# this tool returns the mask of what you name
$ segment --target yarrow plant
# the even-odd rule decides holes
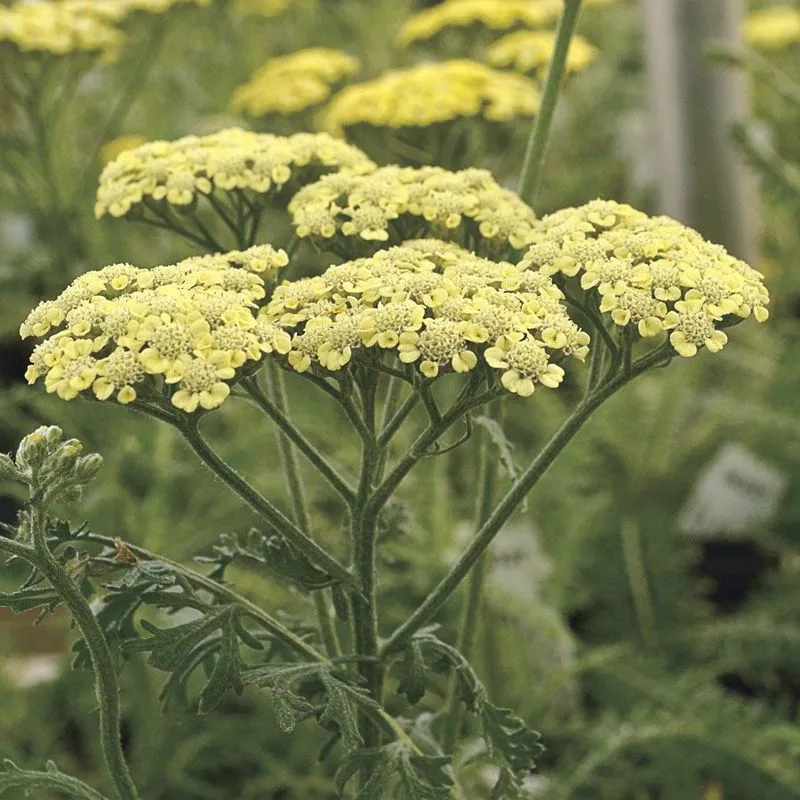
[[[121,743],[119,679],[124,657],[143,652],[154,669],[169,673],[164,695],[192,696],[195,709],[208,714],[231,692],[265,691],[283,731],[313,721],[330,737],[322,756],[337,760],[336,790],[341,797],[425,800],[477,797],[472,762],[493,765],[491,798],[519,798],[540,753],[539,737],[519,716],[493,703],[468,658],[487,550],[539,480],[597,408],[637,377],[670,361],[722,350],[730,328],[745,319],[767,320],[769,297],[760,273],[680,223],[601,199],[538,219],[532,210],[547,138],[581,0],[565,1],[541,102],[530,93],[530,113],[538,110],[517,194],[500,186],[487,170],[376,165],[356,147],[326,134],[272,135],[229,129],[216,134],[148,143],[123,152],[102,172],[95,213],[167,227],[205,251],[175,263],[146,268],[121,263],[83,273],[57,296],[36,306],[21,326],[20,335],[38,339],[25,377],[65,401],[101,402],[132,408],[177,431],[204,465],[257,515],[260,526],[245,535],[223,534],[202,568],[191,568],[130,543],[58,521],[59,503],[77,500],[103,461],[51,425],[26,436],[14,456],[0,455],[0,477],[28,488],[28,502],[16,525],[3,525],[0,550],[28,566],[29,576],[17,592],[0,595],[0,603],[18,609],[67,607],[81,636],[76,652],[94,670],[103,753],[113,793],[124,800],[137,799],[136,764],[129,765]],[[472,437],[481,439],[473,536],[414,610],[392,629],[388,624],[379,555],[394,531],[404,480],[427,460],[468,445]],[[287,512],[221,456],[204,423],[207,415],[245,402],[275,426],[291,511]],[[504,487],[493,447],[509,455],[498,405],[531,402],[567,383],[575,400],[570,415],[526,466],[510,471]],[[291,380],[335,406],[361,452],[355,478],[295,423],[285,388]],[[311,600],[314,622],[280,618],[238,592],[225,571],[236,560],[257,562]],[[97,800],[101,792],[51,766],[43,773],[8,765],[0,775],[0,788],[43,788]],[[300,457],[336,494],[339,539],[313,531]],[[470,598],[456,645],[436,628],[437,613],[466,582]],[[481,100],[451,113],[509,115],[505,95]],[[262,212],[285,216],[286,241],[262,242]],[[297,256],[298,241],[312,242],[325,263],[318,271]],[[192,609],[189,620],[176,623],[167,612]],[[349,120],[335,99],[328,119]],[[503,74],[497,85],[521,85],[519,75]],[[473,0],[454,0],[446,6],[478,6]],[[450,685],[441,703],[441,674]]]

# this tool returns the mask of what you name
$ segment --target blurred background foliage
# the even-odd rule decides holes
[[[664,374],[647,375],[604,408],[549,473],[495,549],[476,656],[477,670],[498,702],[512,707],[542,733],[547,750],[529,787],[531,797],[588,800],[800,798],[800,510],[798,440],[800,273],[800,37],[776,47],[754,40],[731,64],[752,74],[753,112],[733,133],[761,178],[762,263],[774,300],[771,324],[736,332],[737,344],[716,357],[682,360]],[[399,29],[421,5],[407,0],[214,0],[210,4],[161,3],[159,14],[137,10],[118,22],[125,36],[112,62],[85,54],[49,59],[0,40],[0,446],[6,452],[39,423],[57,424],[105,456],[105,469],[73,520],[183,561],[208,552],[220,532],[246,531],[254,520],[203,471],[171,431],[116,407],[63,402],[23,385],[27,349],[15,332],[30,307],[84,270],[119,261],[145,265],[169,263],[192,252],[174,236],[108,218],[93,220],[93,194],[104,156],[140,139],[173,138],[237,125],[281,133],[314,128],[320,108],[254,119],[231,112],[230,97],[266,59],[317,46],[340,48],[361,60],[356,82],[427,60],[486,57],[487,46],[507,32],[473,24],[403,48],[396,44]],[[246,693],[207,717],[180,711],[150,722],[160,678],[134,657],[125,669],[126,740],[145,798],[175,800],[333,798],[330,768],[315,757],[324,740],[301,727],[289,737],[278,730],[262,698]],[[632,0],[587,4],[580,31],[597,49],[595,61],[569,79],[559,110],[540,196],[540,214],[602,195],[651,211],[640,11]],[[101,783],[90,676],[67,669],[72,635],[63,616],[47,617],[34,629],[28,615],[0,616],[0,755],[33,766],[53,757],[62,769]],[[444,572],[471,518],[477,452],[471,443],[450,456],[431,459],[404,483],[383,551],[382,590],[398,623]],[[274,438],[251,407],[229,402],[210,419],[214,441],[267,495],[285,499]],[[731,526],[687,523],[692,508],[726,501],[700,484],[730,445],[738,445],[738,469],[721,478],[742,495],[754,470],[782,486],[775,511]],[[512,187],[529,125],[523,120],[496,128],[468,121],[461,166],[486,166]],[[507,404],[506,430],[520,464],[545,441],[574,399],[566,385],[560,393]],[[310,398],[303,381],[289,379],[290,407],[299,426],[334,461],[352,469],[358,454],[326,399]],[[311,615],[301,596],[257,571],[238,568],[232,575],[243,591],[297,618]],[[415,163],[402,134],[358,129],[354,140],[378,160]],[[333,538],[340,522],[325,485],[313,485],[314,530]],[[13,520],[19,498],[0,484],[0,518]],[[455,135],[452,128],[430,126],[429,155]],[[453,602],[440,615],[446,634],[452,637],[459,615]],[[310,248],[299,250],[307,272],[322,263]],[[476,774],[472,797],[484,796],[483,777]]]

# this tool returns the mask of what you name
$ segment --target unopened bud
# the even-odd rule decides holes
[[[48,448],[52,450],[63,440],[63,432],[61,428],[57,426],[43,426],[38,429],[38,431],[43,433],[47,442]]]
[[[97,475],[103,464],[103,459],[101,455],[97,453],[91,453],[83,457],[79,458],[75,466],[74,474],[77,481],[82,484],[88,483]]]
[[[47,441],[45,435],[46,429],[42,427],[22,439],[16,453],[16,464],[19,469],[23,471],[34,470],[41,466],[47,454]]]
[[[54,471],[60,474],[64,474],[73,470],[77,463],[83,448],[82,444],[77,439],[70,439],[58,448],[54,455],[52,464]]]

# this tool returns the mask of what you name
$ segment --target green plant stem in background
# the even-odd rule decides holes
[[[267,414],[281,431],[292,443],[310,462],[337,492],[348,506],[352,506],[355,501],[355,491],[326,459],[314,445],[309,442],[277,404],[264,395],[257,383],[253,379],[245,381],[241,384],[253,402]]]
[[[456,589],[478,560],[505,523],[512,515],[529,492],[597,408],[632,379],[653,367],[667,364],[675,354],[669,344],[665,344],[630,366],[629,370],[620,370],[603,385],[586,397],[534,459],[526,470],[514,483],[478,532],[473,540],[450,571],[406,621],[399,626],[384,644],[383,653],[390,653],[405,642],[418,630],[425,625]]]
[[[69,198],[70,208],[81,198],[94,174],[103,147],[118,131],[140,92],[147,86],[149,76],[157,62],[170,25],[169,19],[152,31],[128,81],[118,96],[115,104],[89,151],[89,156]]]
[[[231,466],[217,455],[201,435],[198,429],[196,420],[189,420],[177,426],[187,442],[207,467],[232,489],[269,523],[274,530],[321,568],[326,570],[331,576],[350,586],[353,582],[353,577],[344,566],[317,544],[262,495]]]
[[[630,515],[623,519],[620,533],[626,574],[628,579],[636,617],[643,643],[648,646],[653,646],[656,642],[655,617],[644,555],[642,550],[640,528],[637,520]]]
[[[296,453],[290,440],[281,429],[276,428],[276,437],[287,489],[291,500],[296,524],[305,532],[311,532],[311,526],[304,484]],[[329,657],[341,656],[342,652],[330,607],[324,591],[315,591],[313,595],[318,622],[322,639]],[[267,366],[270,396],[273,403],[282,416],[288,420],[288,406],[282,369],[271,361]]]
[[[582,0],[563,0],[564,6],[557,28],[554,51],[549,65],[539,108],[528,141],[520,179],[519,195],[529,205],[534,206],[542,172],[546,148],[562,81],[565,74],[568,51],[581,9]]]
[[[46,518],[34,500],[30,509],[30,524],[36,559],[34,563],[69,609],[85,643],[92,662],[98,706],[101,747],[108,772],[120,800],[136,800],[139,796],[131,775],[122,749],[120,728],[121,714],[118,677],[114,658],[103,633],[87,600],[67,572],[55,558],[47,545]]]
[[[457,649],[468,660],[478,634],[480,618],[480,610],[487,567],[488,553],[484,553],[471,571],[467,588],[467,595],[461,619]],[[488,435],[484,433],[481,438],[479,457],[478,488],[475,513],[475,529],[478,530],[488,518],[494,503],[499,469],[498,461],[493,455]],[[457,740],[462,718],[461,703],[458,693],[459,676],[455,674],[451,677],[442,733],[442,748],[445,753],[452,753]]]

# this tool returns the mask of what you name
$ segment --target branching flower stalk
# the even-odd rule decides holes
[[[95,214],[138,219],[175,232],[209,253],[150,269],[118,264],[84,273],[54,299],[33,308],[19,332],[39,338],[26,377],[66,401],[80,397],[134,408],[174,427],[211,472],[256,512],[269,531],[221,535],[208,577],[137,547],[90,534],[75,534],[76,541],[115,548],[118,558],[88,555],[87,563],[123,572],[104,592],[130,591],[155,609],[193,608],[201,617],[170,628],[124,619],[136,636],[125,646],[151,654],[149,663],[183,686],[201,663],[211,672],[197,704],[201,712],[211,711],[227,691],[253,686],[270,692],[278,724],[286,730],[313,717],[341,749],[340,791],[357,775],[361,796],[461,797],[456,768],[449,761],[462,743],[462,697],[501,773],[492,797],[516,798],[538,755],[537,735],[507,710],[492,705],[467,659],[477,629],[488,547],[529,493],[598,407],[640,374],[701,351],[718,352],[728,343],[727,328],[749,317],[766,321],[769,296],[759,273],[672,219],[648,216],[628,206],[601,199],[538,219],[532,209],[580,0],[564,0],[552,59],[521,177],[521,199],[484,170],[378,166],[356,148],[325,134],[272,135],[234,129],[136,147],[108,164],[100,180]],[[461,447],[473,434],[473,416],[504,396],[523,399],[559,388],[568,370],[588,358],[583,399],[498,500],[499,465],[484,433],[481,445],[474,537],[441,581],[386,639],[379,571],[379,535],[393,527],[393,502],[421,461]],[[90,651],[106,707],[100,722],[110,772],[123,799],[136,797],[119,746],[118,680],[102,628],[78,589],[48,548],[44,522],[33,508],[30,540],[0,540],[0,549],[30,560],[74,612]],[[234,396],[253,404],[273,423],[292,511],[289,517],[220,455],[199,429],[203,418]],[[361,447],[357,481],[352,483],[292,419],[284,377],[301,379],[347,418],[346,430]],[[317,623],[284,624],[239,594],[220,576],[237,557],[253,558],[312,598]],[[450,670],[452,679],[443,719],[428,734],[425,719],[401,720],[386,711],[396,669],[404,671],[398,686],[412,708],[422,698],[433,664]],[[323,546],[315,539],[299,455],[337,493],[347,525],[341,542]],[[427,626],[464,581],[469,582],[458,649],[441,640]],[[286,250],[255,242],[264,209],[285,210],[295,229]],[[295,252],[303,239],[338,262],[309,277],[287,279],[308,265]],[[537,105],[527,83],[496,76],[509,103],[525,85],[525,108]],[[0,456],[0,473],[19,480],[19,468]],[[477,68],[458,61],[446,69],[473,75]],[[401,429],[412,443],[396,452]],[[240,620],[263,628],[255,636]],[[306,639],[320,637],[325,654]],[[264,653],[263,640],[282,647]],[[347,549],[348,564],[333,554]],[[223,252],[226,240],[240,249]]]

